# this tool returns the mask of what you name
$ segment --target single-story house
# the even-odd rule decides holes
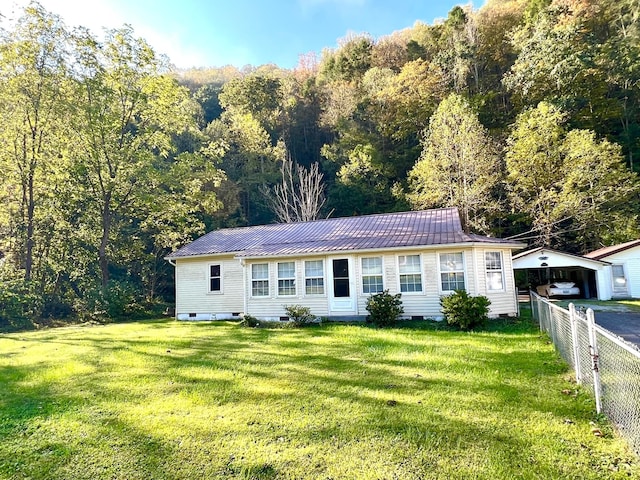
[[[513,256],[512,262],[518,289],[523,290],[531,288],[535,291],[535,287],[550,282],[563,280],[574,282],[584,298],[596,298],[602,300],[607,300],[611,298],[610,263],[601,260],[559,251],[543,247],[540,247],[521,252]]]
[[[610,263],[610,278],[611,294],[610,298],[640,298],[640,239],[599,249],[583,255],[590,259],[606,262]]]
[[[401,292],[405,318],[441,318],[439,299],[457,289],[465,289],[472,295],[485,295],[491,300],[490,315],[517,315],[518,307],[511,260],[513,251],[525,247],[520,243],[463,232],[457,208],[418,211],[328,219],[305,222],[222,229],[210,232],[166,257],[175,267],[176,297],[176,318],[182,320],[229,319],[248,314],[263,320],[287,320],[285,306],[298,305],[309,307],[313,315],[334,319],[353,320],[366,318],[366,302],[371,295],[387,289],[393,294]]]

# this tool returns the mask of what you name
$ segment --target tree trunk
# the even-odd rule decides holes
[[[105,196],[102,214],[102,236],[99,248],[99,262],[101,274],[102,288],[104,290],[106,289],[109,279],[109,270],[108,259],[106,250],[108,245],[111,225],[112,221],[112,214],[110,210],[110,202],[111,194],[109,193]]]
[[[34,214],[35,210],[34,191],[34,177],[33,172],[30,172],[28,179],[27,208],[26,254],[25,263],[25,280],[30,281],[32,277],[33,263],[34,233]]]

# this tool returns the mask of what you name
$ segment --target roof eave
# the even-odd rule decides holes
[[[356,253],[359,254],[376,253],[393,251],[437,250],[476,247],[484,247],[514,250],[523,248],[524,244],[509,244],[498,242],[459,242],[455,243],[426,245],[413,245],[397,247],[384,247],[361,249],[328,250],[311,252],[283,253],[272,253],[261,255],[242,255],[240,251],[235,257],[247,260],[253,260],[269,258],[279,258],[308,257],[329,255],[350,254]]]

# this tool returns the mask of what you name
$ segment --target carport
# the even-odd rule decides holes
[[[516,284],[519,290],[535,289],[536,286],[552,281],[566,280],[574,282],[580,289],[583,298],[595,298],[601,300],[609,300],[611,296],[611,265],[607,262],[591,259],[581,256],[540,247],[535,249],[522,252],[513,256],[512,260]]]

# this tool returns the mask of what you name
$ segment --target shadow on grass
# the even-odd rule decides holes
[[[518,475],[521,465],[531,461],[527,452],[533,440],[523,433],[518,421],[486,422],[481,412],[500,416],[500,412],[514,412],[526,419],[547,416],[561,423],[564,417],[587,423],[591,411],[578,408],[559,393],[541,390],[541,381],[566,369],[546,348],[530,349],[538,330],[528,321],[504,319],[474,333],[454,331],[432,322],[414,322],[391,329],[336,324],[300,329],[247,329],[228,322],[185,324],[167,321],[45,332],[24,338],[10,337],[15,344],[6,352],[13,360],[0,364],[0,382],[8,387],[0,392],[0,438],[6,449],[0,448],[0,473],[13,477],[22,471],[35,478],[77,478],[73,462],[81,462],[87,478],[165,477],[167,467],[188,478],[183,451],[176,447],[183,438],[212,450],[211,458],[192,459],[194,471],[222,477],[255,478],[279,478],[288,475],[283,464],[263,458],[288,449],[316,448],[339,454],[340,449],[381,438],[384,445],[400,444],[402,453],[393,452],[417,469],[442,468],[440,454],[480,448],[495,471],[505,471],[503,479]],[[74,417],[88,436],[80,443],[55,429],[55,419]],[[185,426],[175,432],[154,434],[137,422],[154,422],[153,414]],[[82,373],[50,379],[44,374],[68,361],[84,365]],[[22,346],[50,351],[50,355],[22,367],[18,362]],[[541,477],[561,478],[552,456],[534,461]],[[311,468],[309,477],[328,477],[331,458],[319,459]],[[266,454],[254,455],[250,446],[225,447],[237,437],[264,446]],[[135,417],[125,411],[149,402],[161,410]],[[235,417],[222,433],[215,429],[216,412]],[[91,464],[91,449],[115,449],[113,456],[99,456]],[[51,351],[79,352],[58,360]],[[27,451],[42,452],[49,445],[57,455],[36,455]],[[206,421],[190,421],[190,412],[198,412]],[[11,460],[8,449],[20,445],[19,453]],[[459,478],[465,478],[464,462],[457,464]],[[477,464],[466,471],[469,477],[477,476]],[[495,348],[504,341],[504,352]]]

